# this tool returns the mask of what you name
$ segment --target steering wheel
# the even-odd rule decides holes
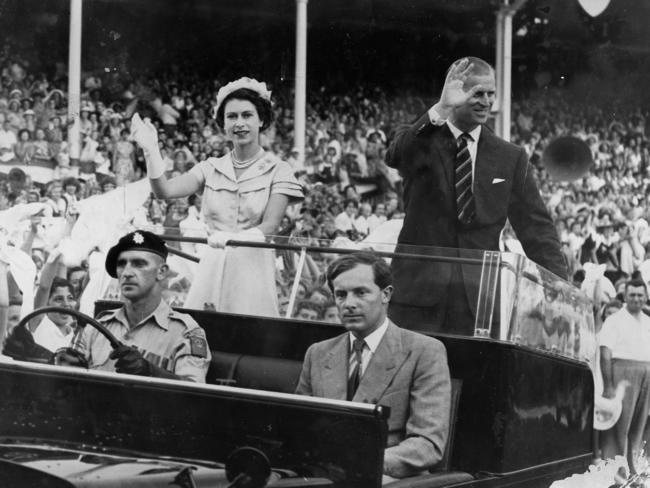
[[[56,306],[48,306],[37,309],[31,312],[21,319],[16,327],[24,327],[33,318],[40,315],[50,313],[56,313],[73,316],[77,319],[78,325],[83,327],[87,324],[91,325],[108,340],[113,349],[115,349],[123,345],[106,327],[93,318],[75,310]]]

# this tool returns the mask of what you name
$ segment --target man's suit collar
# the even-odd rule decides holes
[[[350,344],[349,339],[349,333],[347,332],[336,338],[330,350],[327,354],[323,363],[322,379],[323,391],[323,397],[341,400],[346,400],[347,395],[348,357]]]
[[[400,330],[390,319],[387,329],[368,365],[352,401],[376,403],[391,383],[393,378],[410,353],[410,351],[404,351]],[[324,397],[334,399],[345,400],[347,395],[348,359],[350,345],[348,332],[338,337],[327,354],[323,363],[322,380]]]
[[[440,129],[434,133],[433,140],[433,145],[438,153],[444,172],[448,188],[453,188],[454,182],[454,159],[457,146],[452,133],[447,124],[444,124]]]
[[[388,327],[376,351],[373,355],[363,376],[353,400],[358,402],[379,403],[383,394],[391,384],[395,375],[410,354],[410,351],[405,351],[402,342],[402,336],[399,328],[391,321],[389,321]]]
[[[445,122],[456,141],[460,135],[465,132],[457,127],[449,120]],[[467,133],[471,136],[473,141],[478,141],[482,133],[482,127],[483,126],[479,125]]]

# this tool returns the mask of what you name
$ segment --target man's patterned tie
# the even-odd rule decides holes
[[[355,339],[353,343],[353,350],[354,354],[351,358],[350,367],[351,372],[348,379],[347,400],[352,400],[358,388],[362,373],[361,369],[362,363],[362,353],[366,344],[363,339]]]
[[[455,162],[455,188],[457,215],[460,222],[466,224],[470,223],[473,219],[475,215],[475,207],[472,189],[472,162],[467,142],[473,139],[468,133],[462,133],[457,140],[458,144]]]

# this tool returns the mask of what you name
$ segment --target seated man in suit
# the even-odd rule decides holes
[[[360,252],[343,256],[332,263],[327,270],[328,285],[332,289],[342,322],[348,332],[332,339],[312,345],[307,351],[296,393],[335,399],[374,403],[390,407],[387,446],[384,459],[384,481],[420,474],[436,465],[442,459],[449,428],[450,400],[450,380],[445,347],[437,340],[399,327],[387,318],[387,309],[392,293],[390,268],[383,259],[373,254]]]

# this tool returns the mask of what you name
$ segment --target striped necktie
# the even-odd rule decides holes
[[[362,367],[362,353],[366,344],[363,339],[355,339],[353,343],[353,350],[354,354],[351,358],[350,367],[351,372],[348,379],[347,398],[348,401],[352,400],[358,388],[362,374],[361,365]]]
[[[458,146],[455,161],[455,188],[457,215],[459,221],[464,224],[470,223],[473,219],[475,215],[475,207],[472,189],[472,161],[467,142],[473,140],[471,135],[463,132],[457,139]]]

